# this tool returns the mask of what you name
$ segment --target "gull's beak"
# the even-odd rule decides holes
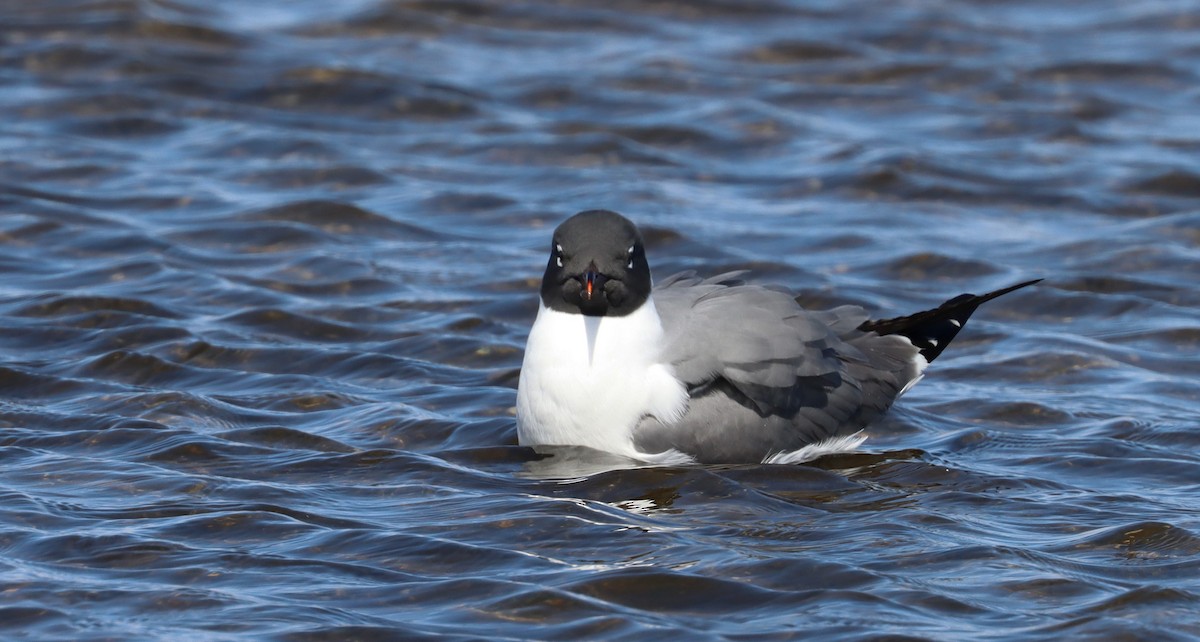
[[[589,301],[592,299],[594,291],[598,285],[598,281],[600,277],[598,270],[594,262],[590,262],[584,276],[584,280],[583,284],[584,288],[584,299]]]

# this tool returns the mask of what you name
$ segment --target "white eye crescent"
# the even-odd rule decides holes
[[[563,267],[563,262],[561,256],[557,256],[559,257],[556,257],[556,264],[559,268]]]
[[[629,256],[629,261],[627,265],[627,269],[632,269],[634,265],[633,256],[632,257],[635,247],[636,246],[630,246],[627,251],[627,253]]]
[[[563,267],[562,253],[563,251],[561,244],[555,244],[556,256],[556,263],[557,267]]]

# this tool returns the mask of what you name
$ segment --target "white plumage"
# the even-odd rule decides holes
[[[618,317],[593,317],[556,311],[542,305],[529,336],[520,377],[517,404],[518,441],[526,445],[580,445],[644,460],[676,460],[680,455],[671,450],[661,453],[641,453],[633,446],[633,429],[642,418],[650,415],[667,425],[675,422],[687,409],[688,394],[683,384],[676,379],[669,365],[662,363],[663,327],[651,299],[630,315]]]

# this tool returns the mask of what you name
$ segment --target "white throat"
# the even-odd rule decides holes
[[[632,444],[633,429],[644,416],[653,416],[666,423],[674,422],[685,412],[688,397],[685,387],[674,376],[669,364],[660,363],[664,331],[652,299],[648,299],[639,309],[624,317],[593,317],[556,311],[542,306],[530,332],[520,376],[517,400],[518,439],[522,445],[580,445],[642,459],[652,455],[638,452]]]

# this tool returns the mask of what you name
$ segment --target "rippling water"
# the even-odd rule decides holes
[[[1045,5],[1037,2],[633,2],[446,0],[242,3],[231,0],[48,0],[0,3],[0,462],[0,636],[82,640],[180,639],[609,638],[854,638],[886,634],[947,639],[1185,639],[1200,634],[1200,12],[1195,3],[1140,0]],[[857,453],[802,465],[623,469],[568,453],[538,462],[515,444],[514,389],[550,229],[568,214],[592,206],[619,210],[645,225],[656,270],[753,268],[762,279],[792,285],[815,307],[852,301],[890,317],[1026,278],[1046,277],[1044,284],[988,305]]]

